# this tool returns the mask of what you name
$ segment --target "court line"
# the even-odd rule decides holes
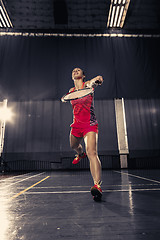
[[[113,171],[115,172],[126,175],[134,177],[145,180],[153,182],[158,183],[160,184],[160,181],[155,180],[147,178],[142,177],[135,175],[131,174],[118,171]]]
[[[32,176],[25,178],[16,182],[15,182],[3,187],[0,187],[0,189],[6,189],[4,188],[9,187],[20,182],[22,182],[31,178],[44,174],[46,172],[41,172],[43,173],[36,174]]]
[[[55,191],[57,192],[53,191],[55,192],[27,192],[26,194],[34,195],[35,193],[35,195],[38,194],[71,194],[86,193],[90,193],[90,191]],[[103,193],[108,192],[131,192],[129,191],[133,192],[148,191],[160,191],[160,188],[155,188],[151,189],[128,189],[112,190],[103,190]]]
[[[154,189],[150,188],[152,189],[128,189],[114,190],[105,190],[102,192],[136,192],[139,191],[137,192],[142,191],[160,191],[160,188],[152,188]]]
[[[45,192],[26,192],[27,190],[26,191],[22,191],[23,193],[25,192],[25,194],[31,195],[46,194],[71,194],[86,193],[90,193],[90,191],[89,190],[79,191],[61,191]],[[147,189],[148,188],[144,189],[113,189],[103,190],[103,193],[106,193],[109,192],[107,193],[111,192],[109,193],[116,192],[133,192],[148,191],[160,191],[160,188],[155,188],[151,189],[153,188]],[[32,187],[30,187],[26,189],[28,189],[28,190]],[[12,197],[10,198],[12,198],[16,195],[18,194],[16,194]],[[10,195],[9,193],[5,195]],[[33,185],[32,186],[33,188]]]
[[[51,176],[48,176],[44,178],[38,182],[27,188],[20,192],[16,194],[12,197],[11,196],[11,200],[17,197],[23,193],[27,191],[37,185],[49,178]]]
[[[156,183],[151,183],[153,184],[127,184],[121,185],[123,184],[115,185],[110,184],[110,185],[103,184],[103,188],[104,186],[107,187],[126,187],[133,186],[131,187],[136,186],[157,186],[160,184]],[[92,187],[88,185],[89,186],[80,185],[82,186],[56,186],[40,187],[35,187],[35,189],[53,189],[68,188],[88,188]],[[23,189],[23,187],[19,187],[16,189]]]

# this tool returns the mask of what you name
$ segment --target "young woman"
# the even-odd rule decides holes
[[[77,152],[76,158],[75,158],[72,163],[77,165],[81,159],[86,157],[87,153],[88,158],[90,162],[90,169],[92,177],[95,185],[91,188],[91,192],[94,200],[100,200],[102,195],[101,182],[101,163],[98,156],[97,152],[98,130],[98,123],[96,119],[94,111],[93,94],[89,95],[84,97],[80,99],[72,100],[71,102],[73,109],[73,122],[71,125],[70,140],[70,144],[71,148]],[[74,82],[74,87],[70,89],[70,93],[71,92],[88,87],[94,87],[103,83],[103,79],[101,75],[94,78],[89,81],[84,82],[85,76],[83,70],[79,68],[75,68],[72,72],[72,78]],[[84,139],[86,151],[86,153],[83,150],[81,143],[82,139]]]

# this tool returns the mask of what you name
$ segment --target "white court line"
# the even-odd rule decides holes
[[[114,172],[126,175],[134,177],[145,180],[153,182],[158,183],[160,184],[160,181],[155,180],[147,178],[142,177],[135,175],[131,174],[118,171],[114,171]]]
[[[27,192],[24,194],[68,194],[83,193],[88,193],[91,191],[86,190],[88,191],[61,191],[47,192]]]
[[[102,192],[130,192],[143,191],[160,191],[160,188],[152,188],[154,189],[150,188],[152,189],[128,189],[114,190],[105,190]]]
[[[71,194],[86,193],[90,193],[90,191],[89,190],[85,191],[85,190],[83,191],[61,191],[45,192],[25,192],[24,194],[34,195],[43,194]],[[103,190],[103,193],[107,193],[111,192],[109,193],[122,192],[133,192],[148,191],[160,191],[160,188],[155,188],[151,189],[116,189],[118,190],[113,189]],[[11,194],[7,193],[6,196]]]
[[[157,183],[153,183],[155,184],[127,184],[121,185],[123,184],[115,185],[108,185],[106,184],[101,186],[105,187],[103,186],[108,187],[126,187],[133,186],[131,187],[136,186],[156,186],[160,185]],[[84,186],[56,186],[40,187],[34,187],[34,189],[52,189],[67,188],[89,188],[92,186],[86,186],[82,185]],[[16,189],[23,189],[23,187],[19,187]]]
[[[71,194],[86,193],[90,193],[90,191],[55,191],[57,192],[53,191],[55,192],[26,192],[25,194],[35,195],[38,194]],[[113,190],[103,190],[103,194],[105,192],[128,192],[133,191],[131,192],[142,191],[160,191],[160,188],[155,188],[151,189],[129,189]]]
[[[25,178],[16,182],[15,182],[3,187],[0,187],[0,189],[6,189],[4,188],[9,187],[13,185],[24,181],[37,176],[44,174],[46,172],[41,172],[43,173],[36,174],[27,178]]]

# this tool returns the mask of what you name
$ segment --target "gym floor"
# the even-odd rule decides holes
[[[128,240],[151,239],[155,240],[160,239],[160,170],[103,170],[103,182],[102,186],[103,192],[103,197],[101,202],[94,202],[89,190],[92,185],[92,180],[89,171],[63,171],[41,172],[34,172],[22,174],[13,173],[0,175],[0,235],[0,240],[48,240],[52,239],[77,240],[90,240],[94,239],[99,240]]]

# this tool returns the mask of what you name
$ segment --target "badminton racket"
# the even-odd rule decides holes
[[[65,94],[61,99],[62,102],[65,102],[78,99],[82,98],[88,95],[93,93],[94,91],[94,89],[92,88],[86,88],[82,89],[72,92]]]
[[[86,88],[77,90],[66,94],[61,98],[62,103],[63,102],[65,102],[78,99],[82,98],[88,95],[93,93],[94,92],[94,88],[90,87],[91,88]],[[100,84],[100,83],[97,79],[94,84],[95,87],[96,85]]]

